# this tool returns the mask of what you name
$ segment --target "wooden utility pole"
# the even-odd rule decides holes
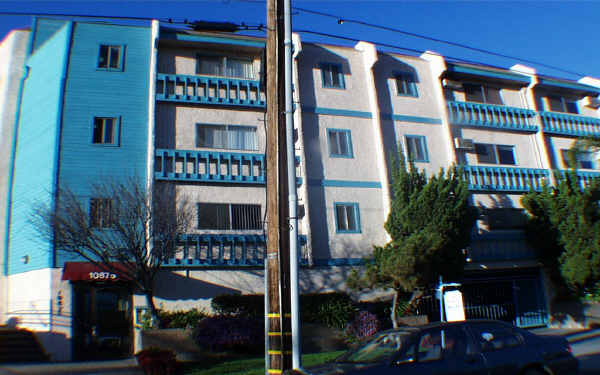
[[[266,341],[267,353],[266,374],[279,374],[292,367],[289,261],[290,254],[289,241],[289,221],[287,166],[285,114],[284,33],[284,0],[267,0],[266,84],[267,120],[266,170],[267,184],[267,243],[265,267],[267,309],[266,314]]]

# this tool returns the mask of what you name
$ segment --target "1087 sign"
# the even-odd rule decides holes
[[[113,280],[117,279],[117,274],[108,272],[89,272],[89,279],[92,280]]]

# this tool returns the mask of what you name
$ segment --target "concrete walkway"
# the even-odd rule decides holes
[[[143,371],[137,366],[137,362],[135,358],[113,361],[78,362],[56,363],[32,364],[0,364],[0,375],[143,375]]]

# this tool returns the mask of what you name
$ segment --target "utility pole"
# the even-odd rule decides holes
[[[267,0],[266,84],[267,120],[266,170],[267,210],[267,243],[265,265],[266,309],[266,374],[280,374],[285,370],[292,368],[290,293],[289,265],[290,261],[290,230],[288,198],[289,191],[287,160],[287,146],[285,120],[285,79],[284,68],[285,64],[284,53],[284,0]]]

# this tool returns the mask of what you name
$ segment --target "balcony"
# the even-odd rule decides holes
[[[260,81],[219,77],[213,77],[173,74],[157,73],[156,100],[161,101],[190,103],[197,104],[227,105],[260,108],[265,108],[265,104],[264,93],[261,89]]]
[[[485,104],[472,102],[466,102],[448,101],[447,104],[450,123],[457,125],[479,127],[494,128],[518,131],[534,132],[538,130],[538,126],[535,118],[536,112],[531,110],[498,105]]]
[[[160,180],[200,182],[258,184],[265,184],[265,159],[264,154],[238,153],[203,151],[176,150],[171,149],[156,149],[155,154],[155,179]]]
[[[551,112],[539,112],[542,119],[543,128],[545,133],[572,136],[600,136],[600,119],[563,113]]]
[[[470,246],[467,250],[467,262],[472,262],[476,263],[485,262],[492,262],[513,261],[534,260],[537,258],[535,250],[528,245],[524,233],[521,232],[517,233],[510,233],[496,234],[490,233],[474,237]]]
[[[549,177],[549,172],[544,169],[504,167],[478,166],[463,166],[465,178],[469,184],[469,189],[475,191],[521,192],[526,192],[530,190],[540,191],[544,182]]]
[[[264,265],[264,261],[266,250],[266,239],[264,235],[250,234],[241,234],[237,235],[223,234],[190,234],[181,236],[175,257],[165,262],[162,266],[169,267],[215,267],[232,266],[261,267]],[[299,253],[302,254],[302,248],[307,242],[306,236],[299,234],[298,239]],[[300,263],[302,266],[308,264],[306,256],[301,256]]]
[[[586,187],[590,186],[593,180],[599,178],[600,178],[600,172],[594,172],[577,170],[576,173],[578,183],[580,187],[580,188],[584,189]],[[565,176],[568,172],[569,171],[562,170],[558,172],[563,176]]]

